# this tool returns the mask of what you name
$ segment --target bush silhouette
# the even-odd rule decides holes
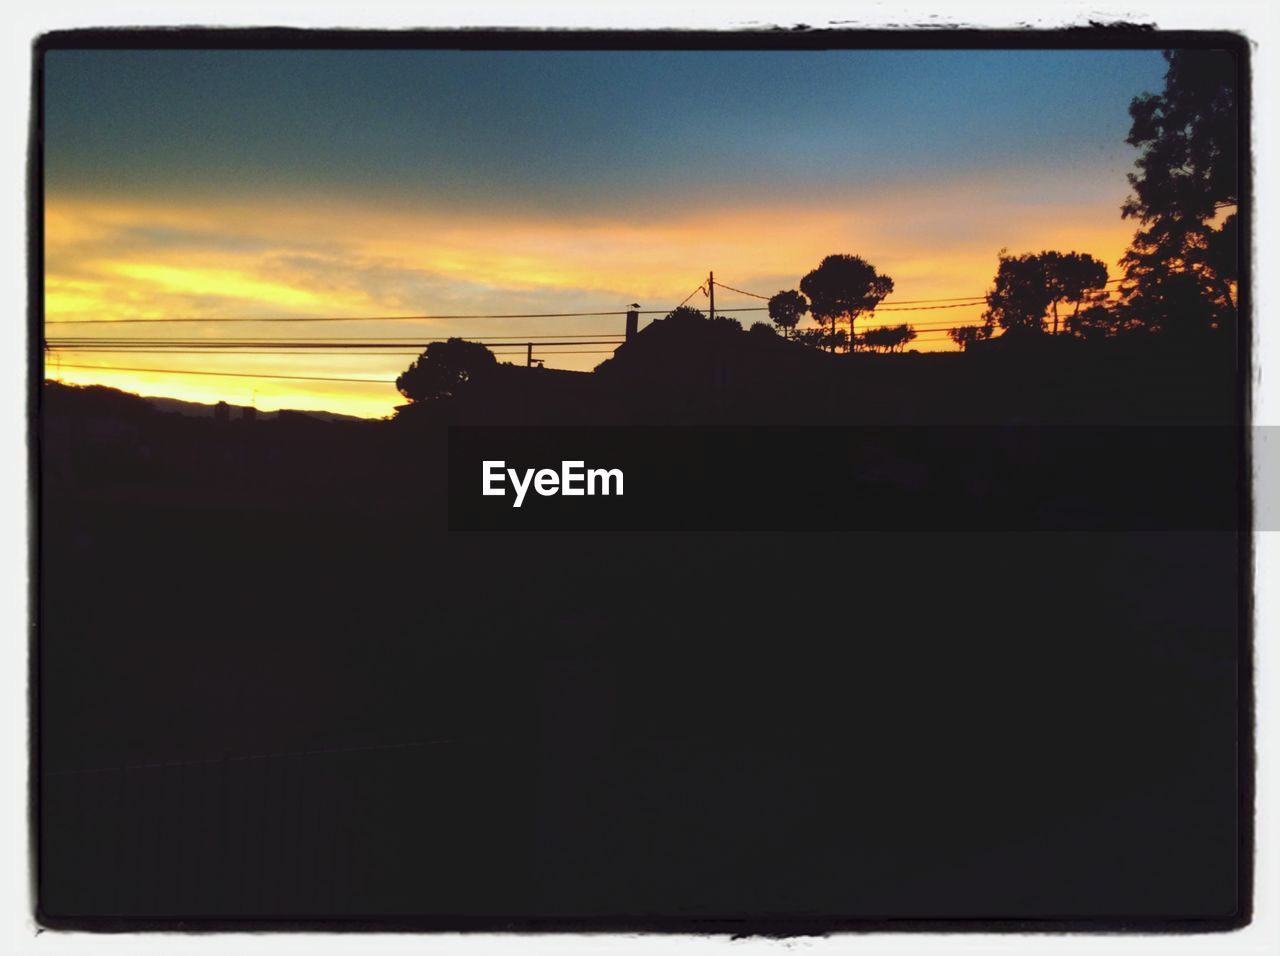
[[[396,379],[396,388],[412,402],[418,402],[447,399],[452,397],[477,375],[497,365],[496,358],[490,350],[483,345],[458,338],[451,338],[445,341],[429,343],[420,357]]]

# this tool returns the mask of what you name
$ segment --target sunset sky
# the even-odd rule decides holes
[[[1136,151],[1125,144],[1130,98],[1160,88],[1165,65],[1157,51],[613,52],[197,52],[51,51],[45,71],[46,320],[199,318],[199,324],[50,325],[46,335],[225,339],[375,336],[416,343],[447,334],[487,338],[622,333],[622,317],[220,324],[217,319],[615,311],[634,301],[649,309],[671,309],[714,271],[719,281],[765,295],[791,287],[830,252],[859,253],[896,281],[895,301],[982,295],[991,283],[999,251],[1088,251],[1115,268],[1135,226],[1118,215]],[[384,415],[402,400],[391,384],[81,369],[67,366],[113,366],[392,380],[412,355],[225,354],[58,352],[47,361],[50,375],[177,398]],[[880,320],[916,324],[922,349],[950,346],[936,328],[978,320],[975,307],[884,313]],[[716,307],[748,324],[765,318],[760,301],[721,290]],[[552,366],[589,369],[608,355],[565,349],[535,352]]]

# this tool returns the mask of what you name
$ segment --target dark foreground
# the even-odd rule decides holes
[[[335,465],[332,480],[284,481],[285,493],[233,494],[184,495],[180,470],[199,471],[214,489],[248,481],[237,463],[200,438],[205,458],[129,455],[153,426],[81,442],[92,427],[55,425],[47,455],[42,528],[38,702],[39,899],[43,920],[111,927],[151,920],[376,919],[427,927],[594,926],[794,931],[902,920],[1104,921],[1111,927],[1213,928],[1241,919],[1238,719],[1242,567],[1236,531],[675,533],[448,533],[429,510],[404,507],[406,488],[433,495],[430,475],[394,468],[395,441],[369,437],[362,470]],[[338,459],[353,425],[316,425],[315,457]],[[213,424],[165,420],[157,429],[208,436]]]

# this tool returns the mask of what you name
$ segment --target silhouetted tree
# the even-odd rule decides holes
[[[1238,282],[1239,250],[1239,237],[1237,214],[1233,213],[1226,217],[1219,228],[1210,232],[1206,238],[1204,253],[1204,262],[1208,275],[1221,284],[1221,291],[1226,305],[1234,312],[1235,306],[1235,299],[1231,288]]]
[[[786,336],[795,328],[800,320],[809,310],[809,302],[801,292],[795,290],[779,291],[768,300],[768,313],[771,319]]]
[[[1043,331],[1045,317],[1053,297],[1042,257],[1032,254],[1013,257],[1001,250],[993,289],[986,295],[987,307],[982,316],[987,325],[997,324],[1006,331],[1014,330]]]
[[[826,348],[825,339],[826,333],[823,328],[811,328],[809,329],[797,330],[793,332],[793,339],[802,344],[814,348]]]
[[[1082,305],[1088,302],[1092,303],[1097,296],[1103,295],[1108,278],[1107,266],[1101,261],[1087,254],[1074,252],[1064,253],[1050,251],[1040,253],[1051,295],[1050,305],[1053,317],[1053,333],[1059,332],[1058,302],[1074,303],[1073,315],[1078,314]]]
[[[876,272],[875,268],[859,256],[837,254],[825,257],[816,269],[808,273],[800,282],[801,290],[809,300],[811,313],[824,329],[829,322],[831,335],[827,341],[833,352],[839,340],[837,324],[841,320],[848,320],[850,337],[854,335],[854,323],[859,315],[873,312],[876,307],[894,288],[892,279]]]
[[[1124,318],[1124,313],[1119,310],[1109,308],[1101,304],[1094,304],[1080,311],[1075,312],[1065,320],[1066,331],[1076,337],[1089,340],[1109,337],[1127,328]]]
[[[1203,275],[1192,271],[1174,271],[1167,274],[1158,282],[1149,283],[1123,303],[1125,313],[1133,318],[1138,326],[1172,336],[1197,335],[1220,326],[1224,319],[1224,312]]]
[[[917,334],[909,325],[903,324],[895,327],[885,327],[868,330],[859,336],[860,343],[870,349],[888,352],[897,350],[901,351],[905,345],[916,338]]]
[[[776,337],[777,332],[773,326],[767,323],[757,321],[750,326],[748,330],[748,334],[758,337]]]
[[[396,380],[396,388],[412,402],[436,400],[454,397],[462,387],[476,375],[496,365],[496,357],[483,345],[454,337],[445,341],[429,343],[423,353]]]
[[[1058,303],[1075,303],[1075,313],[1086,303],[1092,303],[1105,289],[1107,272],[1105,264],[1086,253],[1048,251],[1013,257],[1002,250],[993,289],[987,294],[987,310],[983,315],[988,325],[998,324],[1007,331],[1044,331],[1045,318],[1052,314],[1052,332],[1060,331]]]
[[[793,339],[800,343],[817,349],[835,351],[840,348],[846,348],[848,341],[847,333],[841,329],[833,329],[824,325],[814,328],[798,330],[793,333]]]
[[[1235,59],[1226,51],[1184,49],[1164,52],[1168,64],[1162,93],[1138,96],[1130,103],[1131,128],[1126,142],[1142,151],[1128,180],[1134,191],[1121,207],[1124,218],[1135,218],[1142,224],[1122,262],[1127,273],[1121,291],[1143,321],[1157,329],[1172,329],[1177,322],[1194,322],[1215,327],[1235,317],[1239,250],[1236,218],[1234,211],[1216,226],[1221,210],[1234,208],[1238,200],[1238,140],[1237,79]],[[1202,298],[1204,303],[1173,302],[1174,295]],[[1181,279],[1164,289],[1174,275],[1195,277],[1193,282]]]
[[[952,328],[947,334],[962,350],[966,350],[976,342],[985,340],[991,337],[992,327],[989,323],[982,325],[969,325]]]

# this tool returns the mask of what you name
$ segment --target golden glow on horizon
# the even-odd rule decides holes
[[[273,411],[281,409],[327,411],[370,418],[386,417],[395,405],[404,403],[392,386],[380,386],[395,394],[395,400],[389,402],[385,393],[367,394],[360,390],[370,387],[352,383],[313,383],[213,377],[150,374],[141,372],[60,368],[52,361],[46,367],[46,377],[74,385],[103,385],[149,397],[171,398],[206,404],[215,404],[221,400],[237,406],[254,406],[261,411]]]
[[[634,300],[649,308],[672,308],[714,269],[723,281],[765,294],[797,286],[801,276],[831,252],[857,252],[895,279],[895,300],[980,295],[989,287],[1001,247],[1016,253],[1052,248],[1090,253],[1106,261],[1113,275],[1134,228],[1118,216],[1126,184],[1088,202],[1036,202],[1027,185],[992,179],[786,205],[775,201],[747,201],[668,214],[642,213],[613,222],[573,215],[502,219],[298,198],[251,205],[111,201],[85,196],[51,196],[46,201],[46,319],[126,318],[613,311]],[[67,369],[60,376],[68,382],[101,383],[149,395],[247,404],[256,391],[260,408],[320,408],[366,416],[384,416],[402,401],[394,386]],[[622,332],[619,319],[499,320],[308,325],[122,325],[112,335],[174,334],[211,339],[262,335],[497,336],[585,331]],[[62,363],[393,379],[411,360],[406,356],[67,354]],[[918,330],[978,321],[981,307],[882,313],[857,327],[919,322]],[[590,369],[608,354],[566,354],[560,360],[543,355],[558,367]],[[764,304],[719,289],[717,311]],[[952,347],[944,335],[922,334],[911,347],[927,350]],[[102,334],[85,326],[52,326],[51,335]],[[744,325],[767,317],[761,312],[741,314]]]

